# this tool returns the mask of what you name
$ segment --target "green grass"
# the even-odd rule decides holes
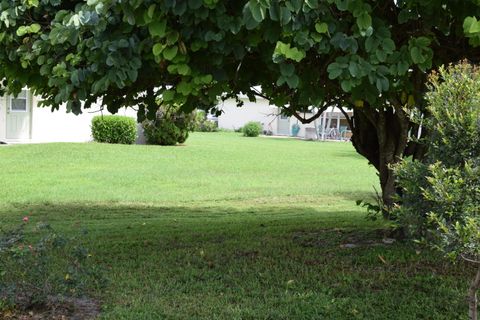
[[[103,303],[102,319],[450,319],[465,318],[467,307],[464,297],[470,272],[465,266],[450,266],[430,252],[417,253],[409,243],[380,244],[385,223],[368,221],[363,210],[355,206],[355,199],[370,198],[377,183],[375,172],[347,143],[318,143],[286,139],[246,138],[230,133],[192,134],[185,147],[126,146],[91,144],[58,144],[9,146],[0,148],[0,220],[11,225],[27,214],[32,221],[47,221],[64,232],[77,233],[81,225],[90,231],[88,244],[95,258],[108,272],[108,287],[97,295]],[[342,248],[342,243],[374,241],[374,245],[364,245],[354,248]]]

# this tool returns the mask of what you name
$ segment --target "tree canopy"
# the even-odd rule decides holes
[[[385,1],[363,0],[251,0],[247,1],[219,0],[128,0],[124,1],[108,0],[67,1],[53,0],[0,0],[0,73],[5,91],[15,93],[26,85],[43,98],[43,103],[57,110],[63,102],[74,114],[98,101],[114,112],[123,106],[139,106],[139,119],[154,118],[158,103],[182,105],[186,111],[196,108],[212,109],[219,97],[228,98],[244,93],[253,99],[259,94],[281,108],[285,114],[293,115],[304,122],[313,121],[326,107],[334,105],[354,109],[354,117],[349,119],[355,148],[379,170],[383,191],[392,194],[394,186],[392,173],[387,166],[405,155],[419,153],[408,142],[408,135],[417,129],[409,120],[409,108],[423,108],[422,96],[427,72],[434,67],[465,58],[476,60],[480,58],[480,21],[480,2],[476,0],[455,1],[451,0],[393,0]],[[303,119],[301,112],[313,107],[317,111],[310,119]]]

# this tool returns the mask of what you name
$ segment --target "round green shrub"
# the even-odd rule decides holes
[[[102,115],[96,116],[92,119],[91,127],[93,140],[101,143],[124,144],[131,144],[135,143],[137,136],[137,128],[135,119],[129,117],[116,115],[109,115],[105,116]]]
[[[143,122],[144,135],[148,144],[161,145],[175,145],[178,143],[183,143],[187,140],[189,133],[193,126],[193,119],[192,115],[179,112],[174,108],[166,108],[158,111],[156,120],[151,121],[149,120]]]
[[[253,122],[248,122],[242,129],[243,135],[247,137],[258,137],[262,131],[262,127],[261,123],[251,121]]]

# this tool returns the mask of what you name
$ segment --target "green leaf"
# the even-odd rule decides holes
[[[343,91],[348,92],[350,92],[352,88],[352,82],[349,80],[342,80],[340,84]]]
[[[193,52],[199,51],[200,49],[205,48],[207,47],[207,43],[202,41],[194,40],[196,41],[193,41],[190,47]]]
[[[348,68],[350,73],[352,77],[357,77],[359,74],[359,65],[355,62],[354,61],[350,61],[349,66]]]
[[[377,40],[373,37],[368,37],[365,41],[365,48],[367,52],[370,52],[374,50],[378,45],[378,44]]]
[[[285,7],[280,7],[280,24],[283,26],[287,25],[291,20],[291,13],[289,9]]]
[[[162,93],[162,99],[165,101],[172,101],[174,99],[175,95],[175,91],[171,90],[167,90]]]
[[[17,30],[16,32],[17,36],[21,37],[22,36],[26,34],[27,34],[28,30],[27,32],[27,27],[23,26],[20,26]]]
[[[250,9],[248,4],[244,7],[243,14],[243,21],[247,30],[252,30],[256,28],[259,24],[259,22],[254,18],[251,10]]]
[[[365,30],[363,30],[360,32],[363,37],[368,37],[372,36],[374,30],[372,26],[369,27]]]
[[[187,8],[187,1],[183,0],[181,1],[177,1],[174,6],[172,11],[175,15],[180,16],[181,16],[186,12]]]
[[[295,71],[295,68],[293,64],[281,64],[280,67],[281,74],[287,77],[289,77],[293,75]]]
[[[213,79],[213,76],[209,74],[206,75],[202,77],[202,81],[205,85],[206,84],[212,83]]]
[[[172,31],[167,35],[166,44],[168,45],[172,45],[178,41],[179,37],[179,33],[176,31]]]
[[[299,62],[304,59],[306,55],[305,51],[299,49],[294,47],[292,48],[290,44],[287,44],[280,41],[278,41],[276,47],[274,51],[274,56],[277,55],[283,56],[288,59],[295,60],[293,61]]]
[[[151,19],[153,18],[156,7],[156,4],[151,4],[153,5],[150,5],[147,11],[147,16]]]
[[[169,60],[173,60],[176,56],[178,52],[178,48],[177,46],[173,46],[171,47],[165,48],[163,51],[163,55],[165,59]]]
[[[407,72],[409,68],[409,64],[405,61],[399,61],[397,64],[397,71],[398,75],[405,75]]]
[[[165,36],[166,32],[166,20],[161,20],[163,21],[156,21],[149,24],[148,28],[151,36],[155,37],[156,36],[163,38]]]
[[[395,44],[393,40],[389,38],[385,38],[382,43],[382,47],[384,50],[385,51],[390,53],[394,51],[395,49]]]
[[[305,0],[305,4],[311,9],[316,9],[318,6],[318,0]]]
[[[363,12],[357,19],[357,24],[360,30],[365,30],[372,26],[372,19],[368,12]]]
[[[209,74],[201,76],[198,76],[193,78],[193,82],[198,85],[199,84],[211,84],[213,80],[213,76]]]
[[[30,33],[38,33],[41,29],[41,28],[40,24],[35,24],[37,23],[30,25],[29,29]]]
[[[176,65],[171,65],[167,68],[170,73],[170,67],[175,67],[174,69],[176,72],[177,73],[181,75],[188,75],[192,72],[191,71],[190,67],[186,64],[178,64]]]
[[[417,45],[417,46],[422,47],[426,47],[430,45],[431,44],[431,40],[429,38],[421,36],[421,37],[416,38],[415,41]]]
[[[410,55],[412,59],[412,61],[416,64],[420,64],[424,62],[425,62],[425,58],[423,57],[421,49],[417,47],[412,47],[410,50]]]
[[[378,50],[378,48],[375,52],[375,55],[379,62],[385,62],[387,58],[387,54],[382,50]]]
[[[152,49],[154,55],[156,56],[160,56],[160,55],[165,48],[165,45],[161,44],[162,43],[158,43],[154,45]]]
[[[376,86],[379,92],[383,92],[388,91],[389,87],[389,82],[387,78],[383,76],[378,76],[376,80]]]
[[[271,20],[274,21],[279,21],[280,17],[280,7],[278,2],[273,2],[270,4],[269,11],[269,15]]]
[[[478,19],[475,17],[468,17],[464,19],[463,27],[465,34],[472,34],[479,33],[480,31],[480,22],[476,20]]]
[[[335,62],[333,63],[332,63],[327,67],[327,71],[329,75],[329,79],[333,79],[332,80],[337,78],[343,73],[343,69],[341,65],[339,63]]]
[[[203,0],[188,0],[188,5],[190,8],[195,10],[198,9],[202,6],[203,2]]]
[[[337,8],[341,11],[346,11],[348,8],[348,0],[336,0],[334,1],[337,6]]]
[[[266,8],[261,5],[257,0],[250,0],[247,5],[251,13],[253,18],[258,22],[262,22],[265,19],[266,15]]]
[[[296,89],[298,87],[300,79],[299,78],[297,75],[293,75],[293,76],[286,78],[286,81],[288,85],[291,89]]]
[[[324,22],[320,23],[321,22],[317,22],[315,25],[315,29],[318,33],[323,34],[328,33],[328,24]]]
[[[178,67],[177,68],[178,74],[183,75],[181,76],[186,76],[190,74],[191,72],[190,67],[186,64],[180,64],[176,66]]]
[[[288,0],[290,1],[285,1],[285,4],[286,6],[289,10],[298,14],[300,11],[302,7],[303,0]]]
[[[193,89],[193,87],[191,83],[185,81],[181,81],[177,86],[176,88],[177,92],[185,96],[187,96],[191,94]]]

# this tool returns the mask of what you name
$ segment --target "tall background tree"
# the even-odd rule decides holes
[[[395,190],[395,178],[390,166],[406,155],[422,158],[423,150],[408,137],[419,135],[418,126],[410,121],[410,113],[414,108],[424,112],[423,96],[427,71],[440,65],[466,58],[475,61],[480,58],[480,24],[475,17],[480,15],[480,1],[412,0],[383,1],[365,0],[252,0],[248,1],[218,0],[130,0],[126,1],[104,0],[71,1],[49,0],[0,0],[0,77],[7,92],[15,93],[26,85],[43,98],[43,103],[56,109],[64,102],[69,110],[76,113],[98,101],[114,112],[123,106],[139,106],[139,119],[154,118],[159,104],[181,104],[186,111],[196,108],[213,109],[219,97],[235,97],[242,92],[254,99],[259,94],[281,108],[285,114],[294,115],[303,122],[313,122],[329,105],[354,110],[353,118],[348,117],[353,134],[352,140],[355,147],[378,171],[385,205],[390,208]],[[313,108],[315,114],[309,118],[302,117],[303,112]]]

